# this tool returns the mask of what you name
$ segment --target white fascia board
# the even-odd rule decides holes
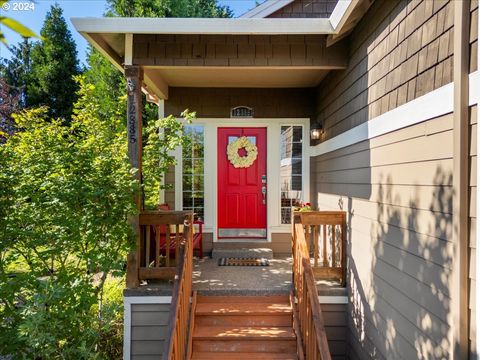
[[[225,18],[119,18],[70,18],[77,31],[84,33],[121,33],[144,34],[194,34],[213,35],[218,34],[241,35],[274,35],[297,34],[333,34],[333,29],[329,19],[323,18],[296,19],[290,18],[275,19],[253,18],[223,19]]]
[[[295,0],[266,0],[265,2],[259,5],[240,16],[240,18],[264,18],[272,14],[277,11],[293,2]]]
[[[339,0],[336,5],[329,19],[331,23],[331,26],[335,29],[336,33],[339,30],[338,27],[341,22],[345,22],[344,18],[350,5],[351,5],[353,1],[351,0]]]
[[[338,33],[343,25],[344,25],[352,10],[357,4],[357,0],[339,0],[336,5],[332,13],[328,19],[335,34]],[[293,0],[268,0],[251,10],[240,16],[240,18],[265,18],[277,11],[293,2]],[[305,20],[303,17],[300,22]]]

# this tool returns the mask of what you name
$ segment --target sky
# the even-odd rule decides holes
[[[106,0],[36,0],[33,2],[29,0],[10,0],[7,7],[0,9],[0,16],[7,16],[19,21],[39,34],[46,15],[52,5],[57,3],[63,8],[63,13],[77,46],[78,56],[81,64],[85,64],[85,60],[87,52],[87,42],[74,28],[70,20],[71,17],[101,17],[105,11],[106,5]],[[239,16],[255,6],[255,0],[218,0],[219,4],[229,6],[233,11],[235,17]],[[21,37],[11,31],[7,28],[1,26],[1,31],[5,33],[8,44],[15,44],[21,41]],[[0,58],[10,58],[11,54],[3,44],[0,44]]]

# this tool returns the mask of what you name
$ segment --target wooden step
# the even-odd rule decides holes
[[[297,360],[298,358],[295,353],[259,353],[255,352],[251,353],[241,352],[242,353],[222,352],[198,352],[193,355],[192,360],[201,360],[220,359],[243,360],[247,359],[252,360],[258,360],[262,359],[269,360]]]
[[[253,315],[249,314],[245,316],[214,314],[210,314],[202,315],[196,314],[195,323],[196,326],[227,326],[229,325],[244,326],[292,326],[292,313],[273,313],[275,314],[261,315]]]
[[[288,296],[198,296],[196,303],[194,325],[192,337],[192,359],[204,360],[213,359],[251,360],[262,359],[297,359],[296,350],[297,343],[292,324],[293,311]]]
[[[280,341],[274,341],[267,339],[250,340],[238,339],[226,339],[222,338],[222,340],[193,340],[193,352],[194,356],[198,352],[217,352],[240,353],[244,352],[249,353],[253,352],[262,353],[288,353],[292,354],[296,352],[296,340],[287,340],[283,339]],[[229,357],[224,358],[229,360]]]
[[[211,314],[222,315],[242,316],[247,315],[272,315],[285,313],[290,314],[292,313],[292,307],[287,303],[270,303],[266,302],[250,303],[236,303],[232,300],[224,303],[197,303],[195,315],[213,315]]]
[[[228,338],[243,340],[250,340],[254,341],[259,340],[275,340],[282,341],[291,339],[295,340],[296,338],[292,327],[257,327],[249,326],[245,327],[237,326],[195,326],[193,334],[193,340],[224,340]]]
[[[197,295],[197,303],[250,303],[268,302],[273,303],[289,303],[289,295],[258,296],[203,296]]]

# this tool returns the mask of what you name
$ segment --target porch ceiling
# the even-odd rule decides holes
[[[263,67],[259,68],[245,67],[166,67],[145,67],[145,74],[151,78],[156,79],[161,77],[168,86],[177,87],[219,87],[262,88],[289,88],[312,87],[316,86],[327,74],[329,70],[314,68],[279,68]]]

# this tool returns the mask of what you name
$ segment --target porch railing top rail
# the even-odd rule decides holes
[[[190,215],[192,215],[192,211],[181,211],[159,210],[145,210],[139,213],[139,225],[177,225],[184,224],[184,222],[189,220]]]

